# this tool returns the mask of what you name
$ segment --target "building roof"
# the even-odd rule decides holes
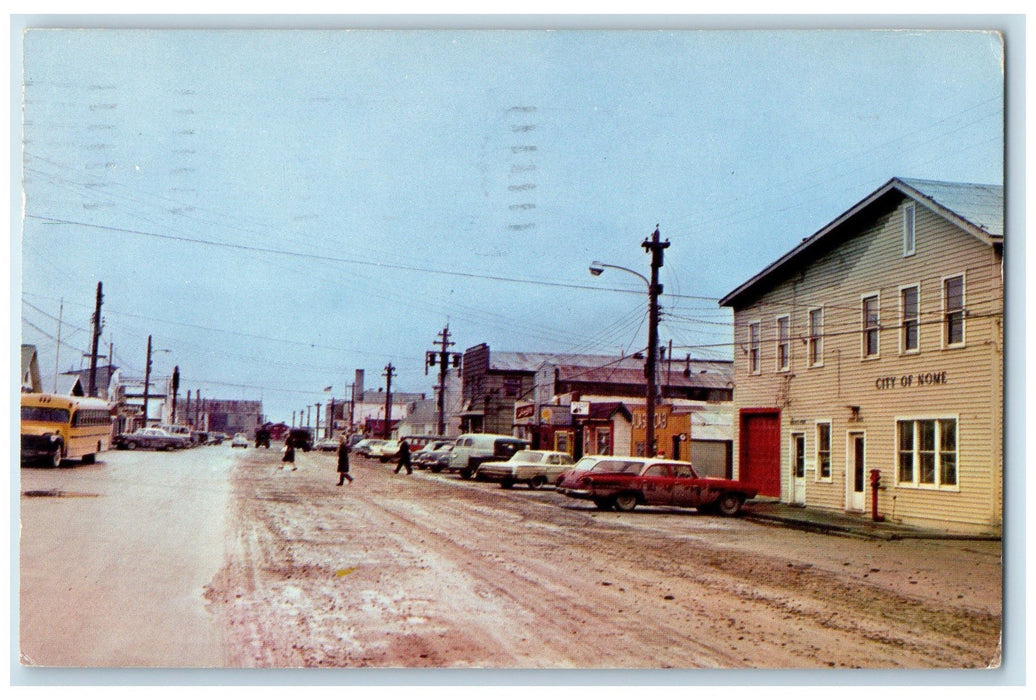
[[[733,380],[733,366],[731,361],[711,360],[673,360],[670,372],[668,362],[662,361],[658,363],[659,383],[663,386],[720,389],[730,388],[730,384]],[[559,381],[601,384],[636,385],[645,384],[643,360],[638,358],[631,367],[625,363],[604,366],[556,365]],[[684,369],[689,369],[689,373],[685,376]]]
[[[628,420],[632,420],[632,414],[629,408],[621,401],[614,401],[612,402],[593,402],[590,404],[588,418],[593,419],[609,419],[617,412],[622,414]]]
[[[945,182],[907,178],[893,178],[884,185],[814,234],[804,239],[800,244],[726,295],[719,302],[721,306],[734,306],[759,289],[768,285],[790,268],[799,268],[820,251],[827,250],[854,235],[856,230],[850,223],[876,209],[887,206],[890,201],[905,197],[913,200],[953,223],[963,230],[990,245],[1002,242],[1004,235],[1003,186]]]
[[[492,351],[490,355],[489,371],[509,371],[534,372],[544,363],[555,359],[560,355],[548,353],[534,353]]]

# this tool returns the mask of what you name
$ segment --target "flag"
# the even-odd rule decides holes
[[[324,392],[329,392],[332,390],[332,386],[328,386],[323,389]]]

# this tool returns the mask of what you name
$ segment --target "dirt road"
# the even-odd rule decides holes
[[[1001,611],[999,543],[916,541],[878,542],[813,534],[682,511],[641,509],[629,514],[600,512],[547,490],[504,489],[438,474],[393,475],[390,466],[353,458],[354,484],[338,487],[331,454],[299,453],[296,472],[279,470],[278,453],[249,449],[233,472],[225,564],[205,591],[217,627],[226,631],[227,662],[231,667],[646,668],[981,668],[998,664]]]

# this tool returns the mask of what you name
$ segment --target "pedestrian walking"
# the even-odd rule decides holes
[[[289,434],[285,441],[285,445],[281,469],[287,469],[289,464],[291,470],[298,470],[294,463],[295,457],[295,453],[293,440]]]
[[[346,479],[352,484],[353,478],[349,473],[349,457],[348,459],[349,448],[344,435],[340,440],[337,450],[337,470],[339,474],[338,486],[342,486]]]
[[[394,472],[398,474],[402,468],[405,468],[408,475],[413,473],[411,462],[410,450],[409,446],[404,439],[400,444],[398,455],[399,459],[397,466]]]

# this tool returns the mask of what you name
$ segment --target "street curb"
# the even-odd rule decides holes
[[[884,531],[864,527],[839,525],[802,520],[783,516],[742,511],[742,517],[748,520],[766,523],[775,523],[791,528],[823,534],[852,536],[889,541],[908,539],[948,540],[967,541],[1002,541],[1002,535],[986,534],[961,534],[921,531]]]

